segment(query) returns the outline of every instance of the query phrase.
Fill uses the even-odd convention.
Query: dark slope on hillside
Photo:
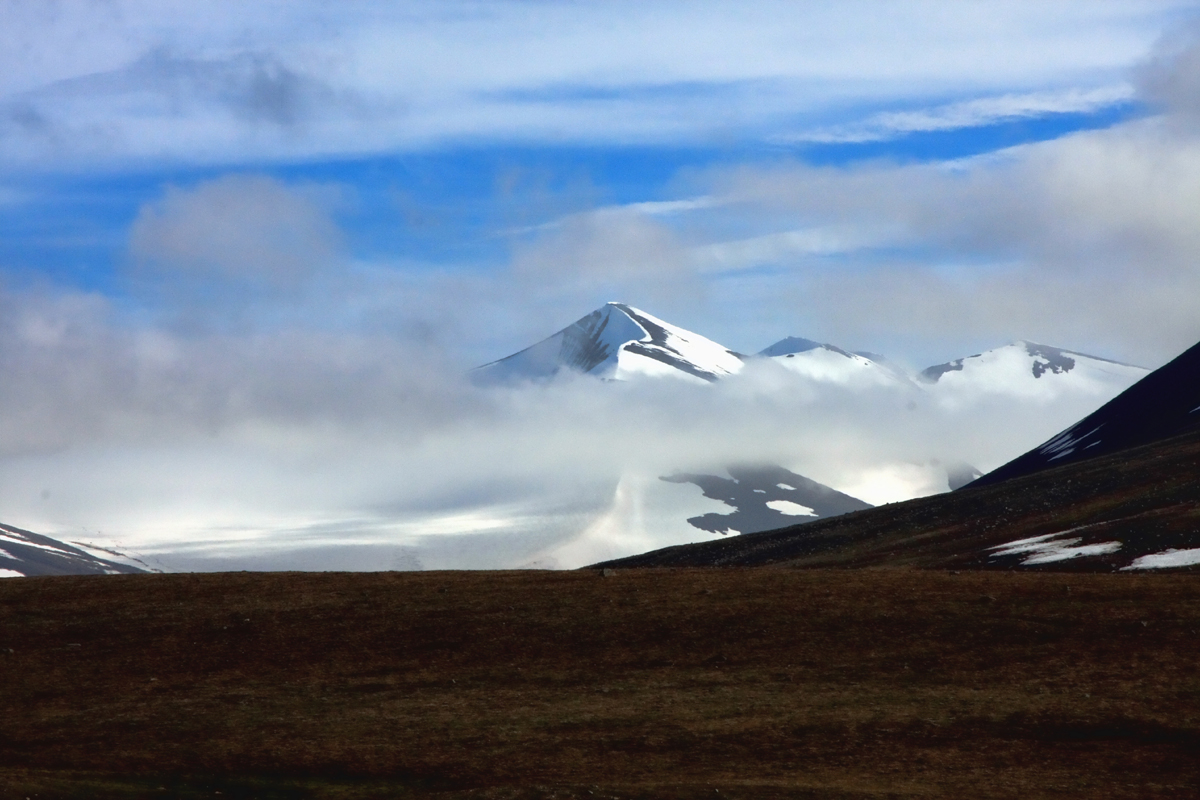
[[[1045,469],[1114,453],[1129,448],[1164,439],[1200,425],[1200,344],[1197,344],[1167,364],[1151,373],[1102,407],[1038,447],[976,480],[971,486],[990,485]]]
[[[912,566],[930,568],[980,568],[1103,571],[1189,560],[1186,551],[1200,547],[1200,431],[1191,431],[1168,440],[1043,471],[990,486],[970,486],[951,493],[894,504],[783,529],[703,543],[668,548],[595,566],[637,567],[786,565],[791,566]],[[1035,536],[1037,540],[1015,548],[1004,546]]]
[[[27,576],[75,575],[137,573],[145,571],[129,565],[97,557],[79,548],[52,538],[0,523],[0,570],[8,570]]]

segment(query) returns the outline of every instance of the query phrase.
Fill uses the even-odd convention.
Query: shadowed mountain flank
[[[839,567],[902,566],[930,568],[1005,569],[1112,572],[1172,569],[1200,569],[1200,430],[1193,430],[1170,439],[988,485],[976,484],[950,493],[891,504],[830,519],[711,542],[677,546],[599,565],[613,567],[752,566]]]
[[[79,548],[49,537],[11,526],[0,524],[0,575],[6,571],[25,576],[71,575],[137,573],[145,571],[132,566],[97,557]]]
[[[1154,442],[1200,426],[1200,344],[1197,344],[1164,366],[1152,372],[1103,406],[1041,445],[974,481],[970,486],[986,486],[1053,467],[1110,454],[1129,448]]]
[[[701,488],[705,497],[722,501],[736,510],[728,514],[710,513],[687,519],[691,525],[705,531],[724,534],[751,533],[870,508],[869,504],[779,466],[762,465],[758,466],[734,466],[727,469],[729,478],[705,474],[683,473],[666,476],[662,480],[677,483],[691,483]]]

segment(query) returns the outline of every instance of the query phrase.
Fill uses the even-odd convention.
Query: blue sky
[[[579,248],[605,248],[604,236],[622,238],[615,216],[593,225],[586,216],[623,207],[634,211],[620,219],[666,247],[708,253],[725,238],[745,242],[813,227],[815,215],[766,197],[735,202],[717,197],[738,175],[794,175],[796,167],[884,173],[911,167],[985,172],[989,156],[1089,132],[1121,130],[1162,116],[1163,103],[1146,93],[1145,66],[1187,38],[1194,5],[1182,2],[819,4],[446,3],[216,4],[201,10],[173,3],[67,2],[42,7],[12,2],[0,9],[7,64],[0,87],[0,272],[11,291],[91,292],[143,320],[170,317],[163,291],[147,292],[132,231],[172,193],[186,193],[233,176],[266,177],[318,206],[338,241],[321,273],[384,275],[392,288],[408,281],[407,294],[436,293],[435,280],[481,279],[471,312],[421,320],[426,328],[451,318],[456,359],[488,358],[566,323],[615,294],[742,349],[755,349],[787,334],[832,338],[920,362],[1022,336],[1152,361],[1200,329],[1174,332],[1162,348],[1075,321],[982,315],[978,327],[911,324],[890,315],[886,325],[854,325],[850,306],[838,318],[777,300],[842,272],[838,295],[855,292],[854,277],[889,262],[891,281],[912,261],[918,271],[983,280],[1012,268],[1014,256],[1040,269],[1024,246],[953,247],[922,234],[865,246],[794,252],[678,269],[662,264],[690,256],[614,245],[613,256],[633,266],[571,265]],[[907,225],[865,208],[838,216],[841,227]],[[167,283],[188,269],[159,257],[154,280]],[[556,249],[561,272],[539,262],[533,284],[523,267]],[[565,219],[579,227],[573,245],[557,233]],[[239,273],[210,265],[230,284]],[[691,209],[656,206],[703,199]],[[253,227],[250,199],[242,220]],[[192,322],[206,312],[191,303]]]

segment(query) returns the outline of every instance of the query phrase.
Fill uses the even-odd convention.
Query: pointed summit
[[[566,370],[613,380],[626,380],[635,376],[664,375],[711,381],[739,372],[744,364],[740,355],[700,335],[672,325],[645,312],[620,302],[610,302],[541,342],[507,357],[475,368],[474,377],[486,383],[503,383],[526,380],[547,380]]]

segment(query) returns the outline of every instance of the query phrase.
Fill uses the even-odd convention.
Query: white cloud
[[[1074,89],[983,97],[911,111],[895,111],[876,114],[861,122],[825,129],[819,129],[787,137],[781,137],[781,141],[812,142],[865,142],[886,140],[908,133],[952,130],[975,127],[1050,114],[1087,113],[1132,100],[1135,96],[1133,87],[1125,83],[1086,90]]]
[[[333,191],[316,187],[292,188],[270,178],[259,176],[229,175],[186,189],[168,187],[162,200],[143,206],[130,229],[130,249],[137,277],[179,300],[203,303],[211,308],[216,302],[230,302],[229,290],[243,303],[263,293],[293,293],[310,282],[318,272],[332,268],[339,259],[340,232],[327,213]]]
[[[399,550],[417,554],[426,566],[517,566],[513,559],[555,550],[589,527],[612,502],[619,479],[642,485],[618,525],[621,535],[653,545],[653,508],[641,507],[658,476],[679,470],[716,472],[729,463],[772,461],[876,502],[938,489],[932,459],[994,466],[1046,437],[1096,401],[1092,396],[1073,397],[1020,426],[1026,443],[1012,434],[1024,412],[1010,404],[979,405],[967,413],[945,412],[902,387],[849,390],[831,384],[818,393],[811,383],[771,364],[748,367],[744,375],[711,386],[666,379],[622,384],[582,379],[492,391],[470,386],[456,368],[395,339],[360,335],[324,336],[295,330],[247,337],[156,335],[153,343],[51,304],[35,334],[6,333],[0,343],[9,376],[0,398],[0,500],[8,522],[56,535],[122,544],[142,553],[164,552],[167,566],[282,564],[358,552],[356,568],[388,566]],[[66,315],[74,317],[77,332],[57,330]],[[54,402],[29,403],[31,391]]]
[[[0,7],[0,135],[10,164],[119,159],[224,162],[387,151],[469,139],[588,142],[712,141],[733,134],[778,135],[804,117],[815,128],[832,109],[931,102],[942,107],[871,123],[902,130],[1100,103],[1120,72],[1143,55],[1173,14],[1191,4],[1178,2],[1042,3],[1023,2],[794,4],[763,1],[732,6],[716,3],[401,3],[195,5],[131,0],[97,4],[71,0],[53,4],[7,3]],[[990,100],[944,107],[944,98],[985,94]]]

